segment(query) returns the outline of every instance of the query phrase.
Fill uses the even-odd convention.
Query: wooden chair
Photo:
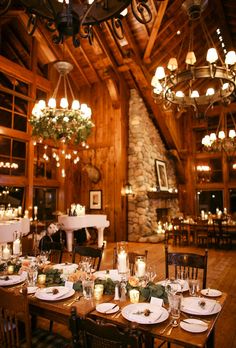
[[[141,256],[145,257],[146,261],[147,261],[148,250],[145,250],[144,253],[130,252],[128,252],[129,264],[130,271],[130,275],[134,275],[135,273],[135,261],[136,257]],[[113,254],[113,269],[116,269],[117,267],[117,249],[118,248],[114,247]]]
[[[100,266],[102,258],[104,247],[104,243],[103,246],[100,248],[96,248],[88,246],[75,245],[73,248],[72,257],[72,263],[75,263],[76,260],[78,263],[82,261],[87,258],[90,258],[91,263],[91,267],[96,271],[100,270]]]
[[[70,329],[72,333],[73,348],[102,348],[100,347],[109,348],[141,348],[141,335],[135,326],[133,329],[128,327],[122,329],[115,325],[110,323],[106,323],[100,320],[96,321],[90,318],[84,319],[79,318],[76,313],[76,307],[72,307],[70,320],[69,323]]]
[[[223,220],[221,219],[214,219],[213,222],[214,231],[215,239],[215,246],[220,248],[221,247],[227,247],[232,248],[232,233],[231,235],[228,231],[227,225],[223,225]]]
[[[49,348],[58,347],[68,347],[70,341],[65,339],[61,336],[49,333],[48,331],[37,328],[36,330],[31,331],[31,320],[27,295],[27,287],[23,288],[22,294],[13,292],[0,287],[0,347],[7,348],[40,348],[45,347]]]
[[[184,253],[168,252],[168,246],[165,246],[165,273],[166,278],[169,278],[170,274],[169,266],[174,266],[174,276],[177,277],[178,272],[184,272],[190,278],[198,279],[198,274],[199,269],[202,269],[202,289],[206,288],[207,272],[208,249],[206,249],[204,255],[201,255],[193,253]]]

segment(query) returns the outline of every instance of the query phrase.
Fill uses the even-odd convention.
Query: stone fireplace
[[[157,187],[157,179],[155,167],[155,159],[164,161],[166,165],[168,184],[168,188],[172,191],[177,188],[176,179],[173,161],[166,157],[166,149],[158,131],[151,120],[145,105],[142,99],[136,90],[132,90],[129,107],[129,137],[128,160],[128,178],[129,182],[132,186],[134,194],[133,196],[128,196],[128,237],[129,241],[142,242],[156,242],[163,239],[163,234],[157,233],[158,229],[158,212],[170,216],[175,216],[179,210],[178,203],[178,194],[173,195],[168,192],[153,192],[153,187]]]

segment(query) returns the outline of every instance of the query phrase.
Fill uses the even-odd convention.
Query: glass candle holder
[[[117,265],[118,273],[123,274],[129,273],[128,272],[129,268],[128,251],[128,242],[121,241],[123,242],[117,242]]]
[[[135,259],[135,275],[140,278],[144,277],[146,273],[146,261],[145,256],[137,256]]]
[[[44,285],[46,282],[46,274],[41,274],[39,275],[38,276],[38,284],[40,285]]]
[[[104,289],[104,286],[101,284],[96,284],[94,288],[94,297],[96,300],[100,300],[102,297]]]
[[[8,260],[10,258],[11,254],[11,249],[10,245],[7,244],[3,246],[2,251],[2,257],[4,260]]]
[[[130,301],[132,303],[138,303],[139,301],[139,291],[135,289],[133,289],[129,291]]]
[[[13,265],[9,265],[7,269],[7,273],[9,274],[13,274],[14,272],[14,266]]]

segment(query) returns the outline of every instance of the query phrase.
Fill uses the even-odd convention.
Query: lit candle
[[[104,286],[101,284],[96,284],[94,290],[94,297],[96,300],[100,300],[102,297],[104,289]]]
[[[127,254],[126,252],[122,250],[118,255],[118,272],[122,273],[126,273],[127,271]]]
[[[20,205],[18,208],[18,215],[21,216],[22,214],[22,207]]]
[[[132,303],[138,303],[139,301],[139,291],[135,289],[133,289],[129,291],[130,301]]]
[[[38,211],[38,207],[36,206],[34,206],[34,215],[37,216]]]
[[[16,255],[20,254],[21,252],[21,243],[19,238],[17,238],[13,243],[13,254]]]
[[[46,274],[42,274],[38,275],[38,284],[43,285],[46,283]]]
[[[24,218],[28,218],[29,214],[28,210],[25,210],[25,213]]]
[[[10,249],[8,245],[5,245],[4,249],[3,250],[2,255],[3,259],[7,260],[8,259],[10,258]]]
[[[146,264],[143,260],[139,260],[138,258],[137,263],[137,277],[143,277],[145,275],[146,269]]]
[[[13,265],[9,265],[7,270],[8,274],[13,274],[14,272],[14,266]]]

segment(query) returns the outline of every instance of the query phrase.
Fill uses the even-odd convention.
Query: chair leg
[[[49,331],[52,332],[53,328],[53,322],[54,321],[50,320]]]

